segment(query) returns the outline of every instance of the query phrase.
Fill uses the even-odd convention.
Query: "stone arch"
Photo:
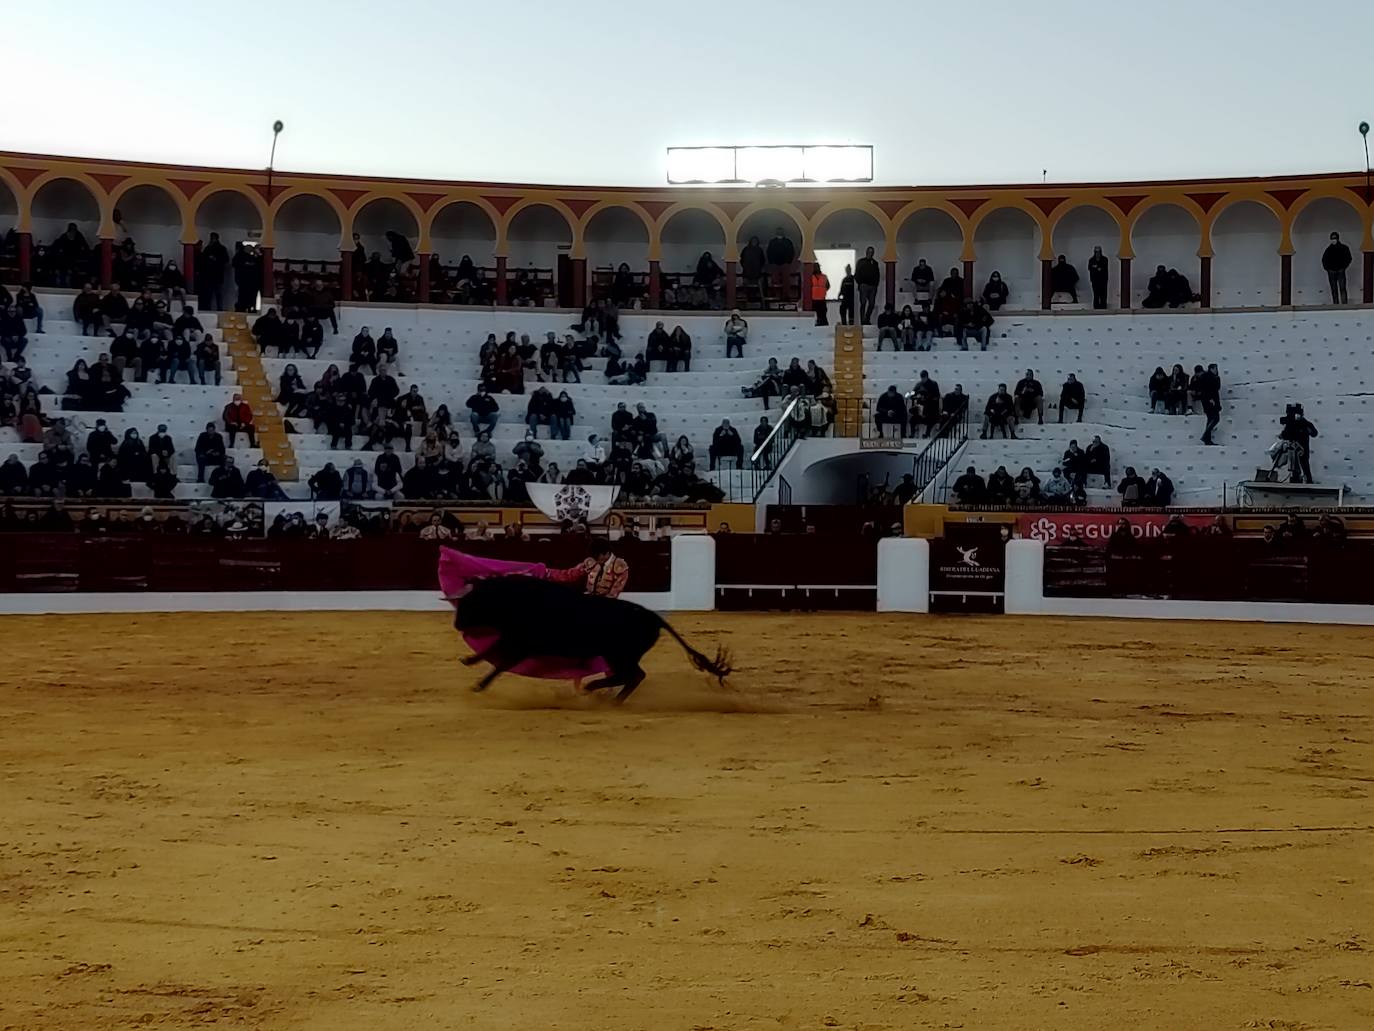
[[[719,211],[708,208],[683,204],[668,210],[659,222],[660,259],[662,271],[670,274],[685,273],[690,278],[703,252],[709,252],[723,268],[730,230],[728,224]]]
[[[827,248],[841,246],[854,248],[859,258],[863,256],[866,248],[872,246],[875,250],[874,257],[880,261],[885,260],[888,240],[887,226],[880,210],[869,206],[851,206],[831,205],[817,213],[813,235],[813,247]]]
[[[927,204],[913,209],[896,219],[895,239],[898,265],[899,291],[909,291],[912,270],[923,257],[934,271],[936,286],[948,275],[951,268],[959,267],[962,275],[962,259],[966,243],[966,224],[944,206]],[[899,307],[904,303],[899,295]]]
[[[1281,251],[1284,235],[1281,214],[1259,199],[1238,199],[1211,215],[1210,240],[1213,253],[1212,280],[1212,303],[1214,307],[1254,307],[1277,306],[1281,300]]]
[[[1131,283],[1133,302],[1137,303],[1146,296],[1149,281],[1160,264],[1167,268],[1175,268],[1187,278],[1194,291],[1200,290],[1200,265],[1199,252],[1203,247],[1201,209],[1192,201],[1186,203],[1162,200],[1141,206],[1129,226],[1129,243],[1135,257],[1132,263]]]
[[[774,236],[777,228],[783,228],[792,240],[799,260],[807,260],[814,245],[807,220],[792,204],[785,202],[773,203],[762,201],[756,201],[740,211],[734,220],[731,238],[732,250],[727,252],[726,258],[733,261],[752,235],[759,235],[761,244],[766,248],[768,240]]]
[[[1049,220],[1048,246],[1041,256],[1055,258],[1062,252],[1077,264],[1080,258],[1084,263],[1091,252],[1091,246],[1102,246],[1104,254],[1113,258],[1131,256],[1126,246],[1127,238],[1124,218],[1118,209],[1104,201],[1091,198],[1084,198],[1067,201],[1056,209]],[[1080,255],[1082,230],[1091,230],[1095,237],[1086,254]],[[1061,226],[1073,234],[1066,237],[1061,236]],[[1105,228],[1110,223],[1110,232]]]
[[[51,175],[34,182],[31,187],[29,206],[32,237],[35,246],[33,268],[34,281],[41,285],[77,285],[86,280],[97,281],[99,276],[99,232],[103,218],[99,192],[81,176]],[[74,224],[89,248],[82,259],[61,267],[48,255],[48,249],[67,229],[69,224]]]
[[[185,228],[185,209],[177,195],[167,185],[154,181],[124,183],[111,197],[111,224],[115,210],[120,213],[122,227],[133,241],[139,253],[158,255],[163,262],[170,260],[180,262],[181,241]],[[116,229],[116,243],[121,242]]]
[[[1292,284],[1292,303],[1296,305],[1319,305],[1332,303],[1328,277],[1321,263],[1322,254],[1330,242],[1329,236],[1334,230],[1351,250],[1353,261],[1346,274],[1347,292],[1355,301],[1359,302],[1362,273],[1361,249],[1366,227],[1365,215],[1348,191],[1310,191],[1295,202],[1291,210]]]
[[[566,238],[573,244],[578,243],[579,220],[563,202],[550,197],[526,197],[508,208],[498,225],[498,236],[497,240],[498,252],[509,255],[509,244],[511,229],[520,213],[532,207],[543,207],[557,213],[562,217],[566,231]],[[547,228],[552,231],[552,223]]]
[[[627,264],[642,286],[647,283],[649,257],[652,247],[654,225],[639,208],[607,201],[588,211],[584,217],[580,233],[587,264],[587,275],[594,298],[608,295],[614,274],[621,264]]]
[[[230,185],[210,185],[197,192],[190,202],[190,207],[193,212],[191,237],[206,240],[210,231],[220,232],[223,241],[226,230],[234,235],[235,240],[246,238],[249,233],[261,233],[268,223],[268,211],[262,198],[251,191]]]
[[[391,249],[385,234],[389,231],[398,232],[407,239],[413,252],[417,254],[422,252],[420,231],[424,216],[412,199],[373,192],[360,199],[354,204],[347,220],[345,230],[350,235],[344,246],[352,249],[352,235],[359,235],[367,254],[379,253],[386,262],[391,262]]]
[[[337,261],[340,255],[343,226],[346,213],[323,194],[307,190],[295,190],[274,203],[272,218],[273,261]]]
[[[1040,268],[1039,261],[1043,240],[1043,228],[1039,219],[1019,205],[1004,205],[982,212],[970,228],[975,256],[973,293],[979,296],[992,271],[999,271],[1009,290],[1007,307],[1029,309],[1038,307],[1040,298]]]
[[[427,231],[432,253],[437,254],[445,267],[456,267],[464,257],[470,257],[478,268],[488,268],[494,265],[499,214],[481,199],[464,197],[446,200],[436,207],[431,217]]]
[[[344,235],[344,227],[350,220],[348,208],[334,195],[327,191],[320,191],[307,186],[294,186],[275,191],[270,209],[269,231],[272,246],[277,247],[276,234],[279,223],[279,215],[284,207],[302,197],[316,198],[328,207],[339,227],[339,236],[335,250],[337,257],[337,252],[351,246],[351,238]]]
[[[555,280],[559,253],[572,253],[576,238],[575,223],[569,219],[566,207],[557,202],[531,201],[512,207],[505,222],[505,235],[509,269],[513,272],[520,269],[545,269],[555,271]]]
[[[11,229],[21,231],[21,212],[20,199],[23,194],[22,190],[16,189],[17,184],[13,183],[7,173],[0,176],[0,237]]]

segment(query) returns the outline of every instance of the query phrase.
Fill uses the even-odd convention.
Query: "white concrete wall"
[[[878,541],[878,572],[877,609],[882,612],[898,612],[925,613],[929,612],[930,548],[928,540],[916,538],[885,538]]]
[[[1256,307],[1277,306],[1281,300],[1281,259],[1279,253],[1281,230],[1277,218],[1269,208],[1254,202],[1242,202],[1226,208],[1213,224],[1211,236],[1214,253],[1212,269],[1212,303],[1214,307]]]
[[[1039,227],[1029,215],[1019,209],[1005,208],[991,214],[979,225],[975,235],[976,254],[973,289],[975,295],[979,297],[993,270],[999,271],[1010,291],[1007,308],[1038,309],[1040,302],[1040,265],[1041,233]],[[1079,270],[1086,279],[1086,267],[1084,263]]]

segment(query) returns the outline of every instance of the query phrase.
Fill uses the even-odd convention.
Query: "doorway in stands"
[[[845,266],[854,267],[858,253],[852,248],[815,249],[816,262],[828,279],[830,284],[826,299],[831,302],[830,319],[833,325],[839,321],[838,311],[833,305],[839,295],[839,289],[845,274]],[[856,308],[855,317],[857,322],[857,295],[855,299]]]

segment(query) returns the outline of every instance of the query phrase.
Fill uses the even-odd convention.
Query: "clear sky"
[[[607,0],[366,0],[237,0],[222,4],[191,0],[0,0],[6,43],[1,75],[9,89],[0,148],[74,155],[265,168],[274,118],[287,123],[276,156],[279,169],[498,181],[623,185],[661,185],[668,145],[849,142],[874,144],[877,181],[888,184],[1019,182],[1081,181],[1352,170],[1364,167],[1357,123],[1374,119],[1374,1],[1317,5],[1269,0],[1041,0],[817,2],[813,0],[700,0],[679,4]]]

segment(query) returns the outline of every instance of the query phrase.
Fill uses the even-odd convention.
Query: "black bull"
[[[620,687],[616,702],[623,702],[646,677],[639,663],[665,629],[683,647],[696,669],[710,673],[722,682],[731,671],[728,654],[721,648],[713,659],[693,648],[658,614],[625,600],[593,596],[557,583],[526,576],[506,576],[480,580],[457,601],[454,624],[459,631],[494,634],[497,641],[481,653],[462,659],[466,665],[487,661],[493,668],[473,689],[485,690],[497,677],[527,659],[604,660],[609,668],[605,678],[596,683],[597,689]]]

